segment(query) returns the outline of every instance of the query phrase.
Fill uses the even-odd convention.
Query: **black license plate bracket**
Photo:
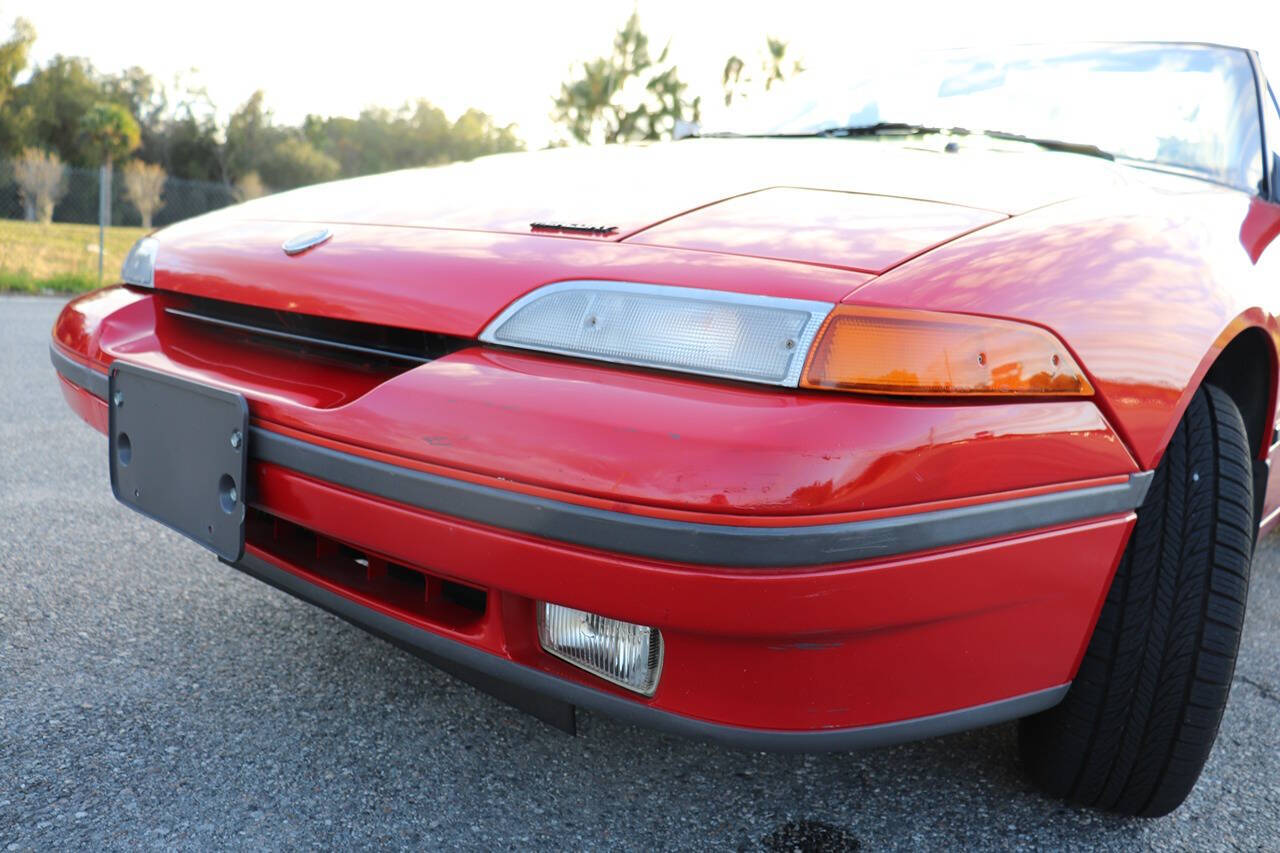
[[[243,395],[118,361],[109,371],[109,465],[112,490],[117,500],[204,546],[228,561],[238,561],[243,554],[248,446],[248,407]]]

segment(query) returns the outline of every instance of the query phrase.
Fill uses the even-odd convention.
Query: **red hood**
[[[711,202],[770,187],[800,187],[927,200],[1013,214],[1121,182],[1118,169],[1105,161],[1017,146],[1010,150],[966,149],[958,153],[900,143],[825,139],[706,139],[665,143],[566,148],[485,157],[471,162],[397,172],[319,185],[260,199],[217,214],[228,217],[444,228],[527,234],[533,221],[615,226],[619,237]]]
[[[1124,171],[1103,160],[1031,150],[946,152],[899,143],[818,139],[810,140],[696,140],[648,145],[566,149],[489,157],[469,163],[393,173],[321,185],[272,196],[181,223],[159,232],[157,286],[270,307],[472,335],[514,298],[548,281],[590,277],[690,285],[836,301],[873,275],[953,238],[1025,210],[1125,183]],[[332,240],[295,258],[284,255],[280,243],[319,224],[332,228]],[[607,236],[537,235],[530,223],[551,221],[616,229]]]

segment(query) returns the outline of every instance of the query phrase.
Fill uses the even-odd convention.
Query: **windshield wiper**
[[[942,128],[928,126],[910,123],[894,122],[877,122],[869,125],[855,125],[823,129],[814,133],[815,136],[843,138],[848,137],[883,136],[908,136],[944,133]]]
[[[946,134],[960,136],[985,136],[990,138],[1031,144],[1047,150],[1065,152],[1115,160],[1114,154],[1090,144],[1069,142],[1055,139],[1034,137],[998,130],[973,130],[961,127],[946,128],[903,122],[878,122],[865,125],[854,125],[826,128],[816,131],[793,133],[752,133],[718,132],[692,135],[701,138],[832,138],[903,137],[923,135]]]
[[[789,133],[741,133],[728,131],[697,134],[692,135],[701,138],[844,138],[878,136],[905,136],[942,133],[943,129],[910,123],[894,122],[878,122],[871,124],[824,128],[817,131]]]
[[[1116,155],[1090,144],[1070,142],[1048,138],[1038,138],[1002,131],[986,130],[979,133],[990,138],[1020,142],[1035,145],[1047,150],[1064,152],[1096,157],[1114,161]]]

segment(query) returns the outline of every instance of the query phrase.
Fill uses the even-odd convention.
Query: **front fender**
[[[1272,247],[1280,217],[1280,207],[1197,182],[1193,192],[1146,187],[1045,207],[961,238],[883,275],[846,296],[846,302],[946,310],[1020,320],[1043,326],[1058,334],[1077,357],[1097,391],[1099,405],[1143,468],[1155,468],[1192,394],[1225,346],[1246,328],[1262,327],[1271,343],[1273,365],[1280,338],[1275,316],[1280,306],[1280,250]]]

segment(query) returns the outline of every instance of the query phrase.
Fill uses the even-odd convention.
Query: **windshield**
[[[1095,147],[1121,158],[1155,164],[1256,192],[1263,175],[1256,92],[1250,56],[1242,50],[1198,45],[1136,44],[1060,47],[1028,46],[991,51],[951,51],[882,60],[871,67],[834,77],[810,71],[776,93],[727,114],[724,125],[713,130],[747,135],[808,134],[885,122],[1008,133]]]

